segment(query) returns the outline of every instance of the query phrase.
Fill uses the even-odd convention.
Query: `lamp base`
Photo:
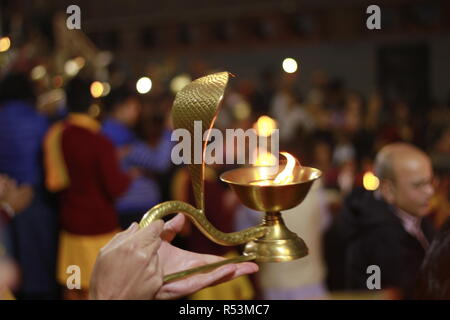
[[[263,237],[256,240],[253,240],[247,243],[243,254],[247,256],[256,256],[255,262],[283,262],[295,260],[304,257],[308,254],[308,249],[304,241],[296,234],[287,228],[281,216],[280,212],[267,212],[262,225],[268,228],[269,230]]]

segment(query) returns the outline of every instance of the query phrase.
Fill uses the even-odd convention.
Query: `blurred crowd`
[[[114,89],[96,105],[89,90],[91,82],[76,78],[67,84],[65,104],[54,114],[43,113],[36,108],[36,91],[28,73],[12,71],[4,76],[1,84],[0,131],[0,159],[2,212],[7,213],[3,220],[11,220],[7,227],[3,228],[4,244],[17,264],[16,296],[20,298],[71,298],[70,294],[62,295],[58,285],[64,286],[68,275],[57,263],[67,265],[76,251],[84,251],[71,241],[71,234],[84,235],[114,234],[120,228],[127,228],[131,222],[138,221],[149,208],[163,200],[178,199],[195,203],[187,169],[173,166],[170,159],[171,146],[169,112],[172,95],[166,91],[157,96],[143,97],[126,85]],[[430,106],[428,114],[415,114],[405,101],[385,101],[379,93],[364,97],[346,88],[336,80],[329,80],[324,72],[317,72],[313,80],[313,89],[302,99],[293,74],[265,75],[260,80],[267,80],[263,85],[246,80],[234,80],[226,94],[218,124],[219,128],[250,128],[262,114],[272,117],[280,130],[280,148],[294,154],[302,164],[319,168],[323,173],[322,178],[296,213],[286,213],[287,224],[303,237],[310,248],[310,255],[298,264],[263,264],[260,277],[236,280],[219,288],[205,289],[192,298],[290,298],[289,294],[273,294],[284,281],[290,286],[297,281],[300,288],[309,288],[297,297],[322,297],[333,289],[344,290],[333,278],[327,277],[327,268],[333,271],[333,265],[328,265],[323,252],[323,236],[341,209],[343,199],[356,188],[377,189],[372,177],[374,156],[379,149],[389,143],[403,141],[419,146],[432,158],[436,180],[430,218],[435,228],[439,228],[449,215],[450,128],[444,120],[448,106]],[[217,178],[226,168],[218,165],[207,169],[205,191],[207,217],[221,230],[229,232],[256,224],[259,213],[249,213]],[[71,175],[70,187],[60,180],[59,164],[51,143],[58,134],[58,124],[71,123],[99,131],[116,151],[92,143],[92,136],[74,133],[73,141],[67,140],[64,155]],[[177,240],[179,245],[198,252],[235,256],[240,249],[219,246],[209,241],[194,227],[187,225]],[[93,193],[104,187],[112,205],[97,203]],[[93,163],[74,164],[75,168],[70,167],[70,160],[80,156]],[[104,241],[93,243],[93,259]],[[112,211],[118,219],[109,221],[105,211]],[[103,175],[102,186],[95,186],[97,175]],[[105,159],[96,164],[96,152]],[[83,113],[87,119],[73,117]],[[291,275],[283,281],[283,273]],[[87,279],[82,286],[89,286]]]
[[[100,248],[120,230],[141,219],[144,213],[155,204],[174,199],[195,203],[188,172],[185,167],[172,165],[170,156],[172,148],[170,110],[175,94],[167,83],[153,79],[154,87],[149,93],[139,94],[126,76],[115,69],[110,70],[111,87],[101,97],[93,92],[92,83],[97,79],[94,73],[84,72],[82,66],[77,76],[51,78],[44,83],[36,68],[42,62],[28,59],[29,46],[24,45],[7,69],[3,69],[0,85],[0,184],[2,259],[0,276],[9,279],[0,293],[22,299],[85,299],[86,292],[67,289],[67,266],[80,265],[82,289],[88,288],[90,271]],[[396,142],[407,142],[420,148],[431,158],[434,172],[433,193],[427,219],[436,231],[448,220],[450,213],[449,173],[450,169],[450,99],[417,108],[408,100],[388,101],[378,91],[366,96],[347,88],[344,82],[318,69],[307,84],[298,83],[297,75],[262,69],[260,79],[231,78],[216,125],[219,129],[232,128],[252,128],[260,116],[268,116],[275,120],[280,132],[280,149],[292,153],[302,164],[320,169],[323,176],[314,186],[304,203],[284,214],[288,226],[303,238],[310,249],[309,257],[292,262],[260,265],[260,271],[256,276],[244,277],[193,294],[190,299],[292,299],[332,297],[352,289],[344,281],[345,271],[339,262],[340,248],[334,245],[333,224],[343,211],[345,200],[357,189],[376,190],[379,183],[373,169],[375,156],[384,146]],[[230,232],[257,224],[262,216],[242,206],[232,192],[217,177],[228,168],[225,164],[207,167],[205,186],[205,206],[208,219],[221,231]],[[242,248],[223,247],[211,242],[192,225],[188,224],[174,241],[178,246],[197,252],[215,254],[231,257],[239,254]],[[197,63],[188,71],[191,80],[216,71],[205,62]]]

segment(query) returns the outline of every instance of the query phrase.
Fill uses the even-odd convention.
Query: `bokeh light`
[[[104,89],[102,83],[98,81],[95,81],[91,84],[90,89],[90,90],[92,97],[97,98],[101,97],[103,93]]]
[[[187,74],[184,73],[177,76],[171,80],[170,86],[172,93],[176,94],[178,92],[184,88],[185,86],[191,82],[191,77]]]
[[[152,86],[152,82],[150,78],[146,77],[142,77],[137,81],[136,86],[137,91],[141,94],[145,94],[149,92],[151,90]]]
[[[260,117],[259,117],[257,121],[253,126],[259,136],[263,136],[267,137],[273,134],[273,130],[277,128],[277,124],[275,120],[269,117],[269,116],[264,115]]]
[[[295,59],[291,58],[287,58],[283,60],[282,66],[283,70],[287,73],[293,73],[297,71],[298,67],[297,61]]]
[[[41,65],[36,65],[31,71],[30,75],[33,81],[34,79],[35,81],[41,79],[45,76],[47,72],[45,67]]]
[[[79,66],[76,61],[71,59],[66,62],[64,66],[64,70],[66,74],[72,77],[76,75],[79,71],[80,70]]]
[[[107,82],[102,82],[103,90],[101,96],[104,97],[108,95],[110,93],[111,89],[111,85]]]
[[[379,185],[379,179],[373,173],[369,171],[370,172],[366,172],[363,177],[363,185],[366,190],[373,191],[378,189]]]
[[[0,52],[5,52],[9,50],[11,45],[11,41],[9,37],[4,37],[0,38]]]

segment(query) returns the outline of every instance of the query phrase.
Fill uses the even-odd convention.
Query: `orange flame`
[[[287,158],[287,162],[285,167],[275,178],[275,179],[264,178],[260,180],[252,182],[251,184],[255,185],[264,186],[271,186],[287,184],[293,181],[294,180],[293,171],[297,162],[298,162],[292,155],[286,152],[281,152],[282,155]]]
[[[286,184],[292,182],[294,178],[293,173],[294,168],[296,163],[296,159],[290,154],[286,152],[282,152],[279,154],[282,154],[285,158],[286,156],[287,162],[285,168],[277,175],[274,181],[275,184]]]

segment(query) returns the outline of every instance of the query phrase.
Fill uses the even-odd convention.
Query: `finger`
[[[225,258],[219,256],[203,254],[195,253],[180,249],[173,246],[167,242],[163,242],[159,251],[160,256],[164,266],[165,273],[167,274],[204,265],[218,262],[224,260]]]
[[[158,240],[160,241],[160,236],[163,230],[164,224],[165,223],[161,220],[156,220],[145,227],[140,229],[135,233],[134,237],[134,241],[138,242],[141,247],[146,247]]]
[[[192,293],[209,286],[231,279],[236,271],[236,264],[230,264],[221,267],[212,271],[208,273],[195,275],[184,279],[166,284],[164,284],[156,298],[159,299],[172,299],[181,297]]]
[[[254,263],[250,262],[242,262],[244,263],[233,264],[237,267],[233,274],[230,274],[222,278],[217,279],[215,282],[210,285],[214,286],[219,284],[225,282],[229,281],[241,276],[251,274],[257,272],[259,269],[258,265]]]
[[[179,213],[172,219],[165,223],[163,231],[161,235],[161,237],[164,241],[171,242],[175,237],[177,233],[181,231],[184,225],[185,221],[185,217],[183,214]]]
[[[233,278],[236,278],[240,276],[250,274],[255,273],[259,271],[259,267],[256,263],[252,262],[242,262],[244,263],[240,263],[236,264],[236,270],[233,276]]]

